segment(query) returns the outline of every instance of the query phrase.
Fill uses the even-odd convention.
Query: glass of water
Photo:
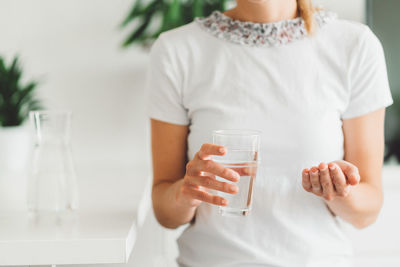
[[[213,160],[237,172],[240,176],[240,180],[237,182],[232,182],[220,177],[216,177],[217,180],[235,184],[239,187],[239,192],[236,194],[230,194],[222,192],[217,192],[220,196],[225,198],[229,201],[228,206],[219,206],[219,214],[226,215],[247,216],[251,208],[253,191],[259,160],[260,132],[255,130],[217,130],[213,132],[213,143],[217,145],[221,145],[225,147],[227,151],[224,156],[213,156]]]

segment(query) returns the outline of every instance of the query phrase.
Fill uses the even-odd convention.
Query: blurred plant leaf
[[[203,6],[204,2],[201,0],[194,0],[193,3],[193,16],[196,17],[202,17],[203,15]]]
[[[136,0],[121,24],[122,28],[127,27],[129,25],[134,24],[135,26],[131,34],[130,33],[123,43],[124,48],[135,43],[145,45],[151,42],[158,37],[161,33],[191,22],[195,17],[208,16],[214,10],[226,11],[227,3],[234,0],[151,0],[147,1],[141,0]],[[159,20],[158,25],[153,26],[152,21]]]
[[[137,0],[133,6],[130,13],[126,16],[125,20],[121,23],[121,27],[124,27],[131,22],[132,19],[141,14],[146,12],[145,10],[141,10],[144,8],[142,8],[143,4],[143,0]]]
[[[0,56],[0,126],[17,126],[22,124],[27,119],[29,111],[42,108],[41,107],[39,100],[35,98],[34,92],[37,86],[37,82],[32,81],[24,85],[21,82],[22,72],[19,62],[17,55],[8,67],[4,59]]]

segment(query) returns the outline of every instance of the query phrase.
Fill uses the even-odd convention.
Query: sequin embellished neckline
[[[304,20],[300,17],[292,19],[269,23],[258,23],[236,20],[231,18],[219,11],[214,11],[210,16],[202,18],[196,18],[196,21],[204,30],[218,38],[237,44],[253,46],[277,46],[286,44],[307,37],[307,32],[305,26]],[[322,10],[316,12],[314,16],[318,26],[321,27],[337,17],[335,13]]]

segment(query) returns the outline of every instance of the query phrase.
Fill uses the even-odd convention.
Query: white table
[[[124,166],[97,164],[77,167],[79,177],[78,182],[80,201],[80,207],[78,211],[58,217],[52,214],[42,215],[36,218],[30,217],[25,207],[24,186],[20,176],[19,195],[12,191],[9,195],[16,195],[20,198],[5,201],[0,197],[0,260],[0,265],[41,265],[74,264],[123,263],[127,262],[135,242],[137,231],[143,222],[150,205],[150,175],[149,168],[145,166]],[[17,178],[5,182],[3,174],[3,181],[0,185],[0,192],[6,192],[6,187],[13,188],[13,182],[18,182]]]

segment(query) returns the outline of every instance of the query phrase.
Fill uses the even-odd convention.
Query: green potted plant
[[[31,146],[31,142],[29,129],[24,122],[29,116],[29,111],[39,109],[40,103],[34,93],[37,86],[37,81],[29,81],[22,84],[22,69],[19,63],[18,57],[16,55],[9,65],[2,56],[0,59],[0,149],[0,173],[8,170],[15,171],[19,171],[26,167]]]
[[[130,11],[120,26],[125,27],[131,24],[136,24],[133,30],[124,41],[123,46],[129,46],[134,43],[138,43],[144,45],[150,44],[163,32],[191,22],[196,17],[208,16],[212,11],[217,10],[223,11],[227,9],[229,3],[234,2],[231,0],[152,0],[148,1],[136,0],[135,1]]]

